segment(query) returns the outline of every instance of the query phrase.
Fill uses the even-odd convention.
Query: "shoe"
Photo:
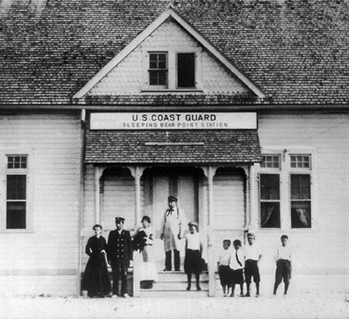
[[[234,297],[234,293],[232,293],[231,292],[230,297]]]
[[[190,289],[192,288],[188,286],[186,289],[188,291],[192,290]]]
[[[246,297],[250,297],[250,293],[246,293],[245,296]]]
[[[166,268],[162,271],[171,271],[171,269],[168,269]]]
[[[260,297],[260,294],[258,292],[256,295],[256,298]]]
[[[125,298],[130,298],[130,296],[126,293],[122,296]]]
[[[197,291],[201,291],[202,290],[200,286],[198,286],[197,289]]]
[[[178,269],[175,269],[175,271],[180,271],[180,268],[176,268]]]
[[[110,297],[113,298],[118,298],[118,295],[114,294]]]

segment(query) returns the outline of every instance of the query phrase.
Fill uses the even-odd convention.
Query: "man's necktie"
[[[242,266],[241,262],[240,262],[238,257],[238,253],[236,250],[236,259],[239,265]]]

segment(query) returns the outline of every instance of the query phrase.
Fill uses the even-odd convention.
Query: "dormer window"
[[[168,56],[167,52],[150,52],[149,55],[149,85],[151,86],[155,86],[159,88],[167,88],[168,84]]]
[[[195,53],[178,53],[177,56],[177,87],[180,88],[195,88]]]
[[[143,90],[148,91],[161,90],[159,91],[167,90],[172,91],[176,90],[183,91],[191,91],[200,89],[200,76],[199,72],[201,71],[201,50],[196,48],[191,52],[186,52],[185,49],[179,50],[156,50],[144,52],[144,82],[145,84]]]

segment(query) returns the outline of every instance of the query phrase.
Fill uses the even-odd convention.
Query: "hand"
[[[165,234],[161,233],[160,238],[162,241],[164,239],[164,235]]]
[[[129,265],[130,268],[133,268],[133,260],[130,260]]]
[[[100,252],[105,254],[106,252],[107,251],[103,250]]]

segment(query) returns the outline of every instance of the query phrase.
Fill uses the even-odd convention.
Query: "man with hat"
[[[164,240],[165,258],[165,267],[164,271],[171,271],[172,267],[172,249],[174,253],[174,265],[175,271],[180,271],[180,241],[182,237],[182,216],[184,216],[183,212],[178,208],[177,202],[178,202],[177,198],[173,196],[168,196],[168,208],[165,212],[162,222],[161,232],[160,239]]]
[[[121,217],[116,217],[115,219],[116,229],[109,233],[108,242],[108,251],[107,253],[108,257],[108,261],[111,265],[112,269],[113,281],[113,297],[119,296],[119,278],[121,278],[121,296],[126,297],[130,297],[127,293],[127,273],[130,261],[132,258],[132,251],[130,231],[124,230],[124,223],[125,219]]]

